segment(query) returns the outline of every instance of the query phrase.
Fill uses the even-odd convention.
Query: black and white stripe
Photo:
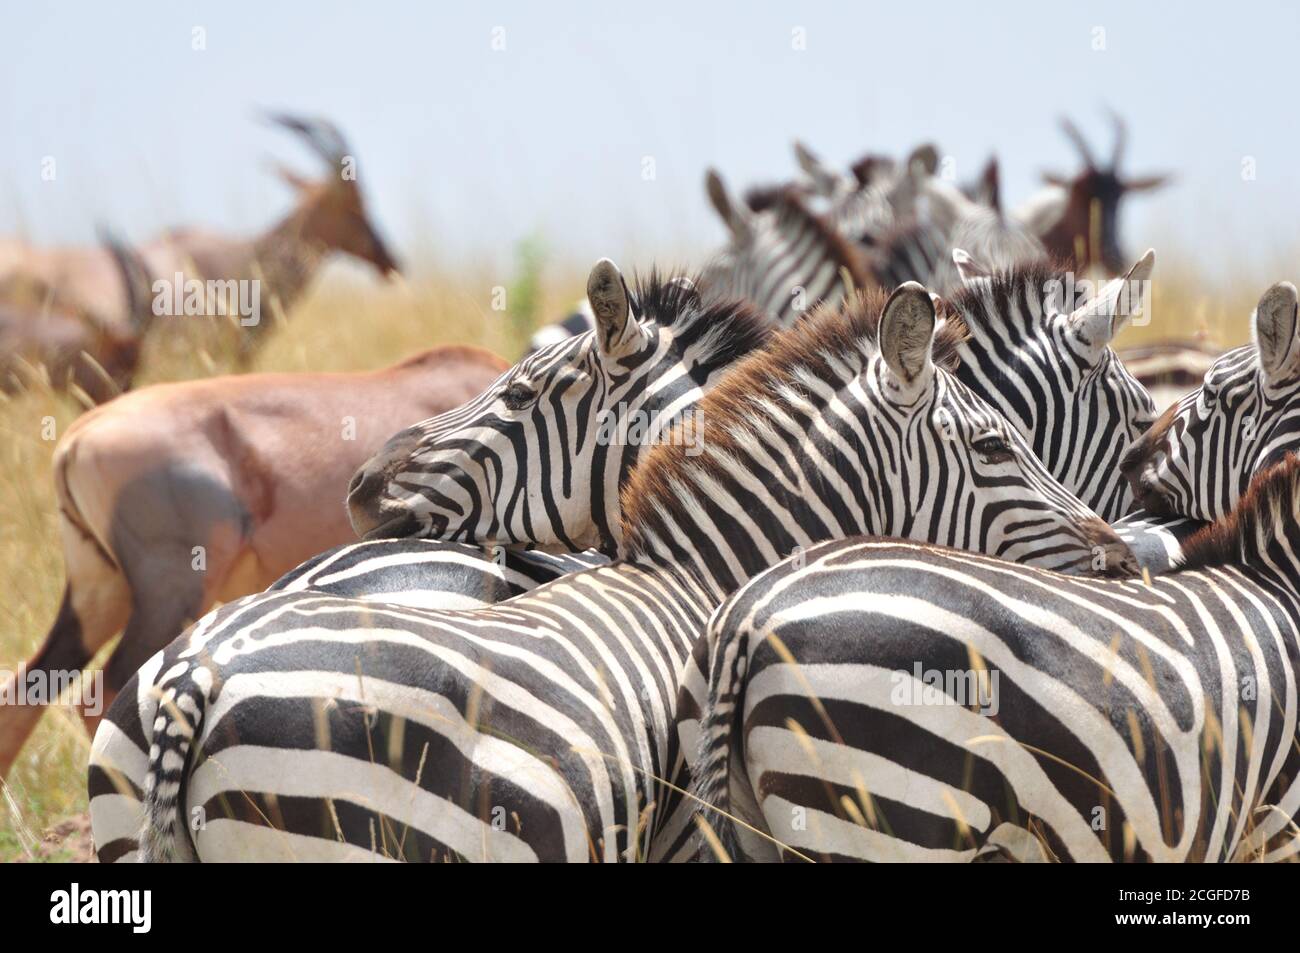
[[[705,812],[724,854],[755,859],[958,861],[997,857],[1021,860],[1211,861],[1295,859],[1300,853],[1300,696],[1300,562],[1293,541],[1300,532],[1300,465],[1294,457],[1261,476],[1237,515],[1188,544],[1188,569],[1144,582],[1082,579],[938,548],[877,539],[825,544],[754,579],[719,609],[710,626],[711,678],[696,792],[717,810]],[[733,811],[760,833],[731,821]]]

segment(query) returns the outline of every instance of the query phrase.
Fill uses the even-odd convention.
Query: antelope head
[[[1072,178],[1050,173],[1044,175],[1045,182],[1067,190],[1066,206],[1061,218],[1041,237],[1050,254],[1073,264],[1082,273],[1097,265],[1110,275],[1121,273],[1127,260],[1118,241],[1118,208],[1121,199],[1128,193],[1154,190],[1167,183],[1168,175],[1154,175],[1132,178],[1123,177],[1121,169],[1127,138],[1126,125],[1117,114],[1111,113],[1116,135],[1109,163],[1100,163],[1075,125],[1067,117],[1061,120],[1063,131],[1077,149],[1084,168]]]
[[[353,154],[336,126],[323,119],[305,119],[274,113],[269,120],[293,132],[326,163],[329,171],[324,178],[312,180],[285,169],[279,170],[281,176],[299,195],[296,213],[304,239],[368,262],[381,274],[390,275],[400,272],[399,266],[368,217],[363,197],[357,183]]]

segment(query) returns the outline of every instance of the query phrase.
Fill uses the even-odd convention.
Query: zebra
[[[1168,409],[1148,432],[1127,451],[1121,467],[1141,505],[1156,514],[1175,514],[1209,521],[1225,516],[1237,502],[1254,476],[1289,452],[1300,452],[1300,322],[1297,318],[1297,287],[1280,281],[1265,291],[1250,319],[1255,342],[1230,351],[1212,365],[1201,387]]]
[[[1300,459],[1289,455],[1258,474],[1235,511],[1187,542],[1180,571],[1145,582],[1078,578],[938,547],[891,540],[853,540],[825,543],[754,578],[718,609],[710,623],[711,678],[694,791],[708,808],[699,815],[710,833],[702,859],[971,861],[983,859],[1161,861],[1294,860],[1300,853],[1300,670],[1300,558],[1292,541],[1300,534]]]
[[[917,203],[928,179],[936,172],[939,160],[938,151],[931,143],[916,147],[900,165],[880,156],[867,156],[855,163],[852,169],[856,187],[848,187],[844,184],[831,199],[826,215],[836,230],[859,246],[871,247],[879,243],[884,235],[900,224],[914,220],[918,214]]]
[[[845,531],[924,535],[1061,568],[1091,569],[1132,572],[1130,555],[1108,527],[1055,484],[1012,428],[944,369],[955,359],[959,327],[937,322],[930,294],[913,284],[897,290],[881,308],[878,296],[800,326],[744,360],[700,405],[701,451],[676,438],[658,444],[634,472],[626,496],[623,558],[609,566],[573,574],[487,610],[433,613],[296,592],[270,593],[229,604],[201,621],[140,673],[138,728],[136,742],[152,744],[145,790],[149,818],[140,850],[146,859],[168,859],[191,851],[176,814],[181,794],[209,815],[195,837],[202,856],[366,856],[370,854],[617,859],[644,856],[664,814],[656,787],[674,765],[670,727],[677,669],[713,607],[733,588],[791,546]],[[639,332],[621,276],[603,262],[590,279],[600,341],[625,348]],[[514,491],[497,481],[481,499],[496,509],[510,504]],[[453,433],[445,438],[450,467],[469,466]],[[496,457],[521,446],[498,430]],[[270,832],[262,818],[280,819],[293,833]],[[389,836],[390,825],[409,826],[410,839]],[[538,393],[529,402],[545,406],[553,393]],[[110,741],[102,727],[95,750]],[[372,753],[395,769],[371,764]]]
[[[711,204],[730,233],[730,242],[706,263],[700,275],[701,291],[720,299],[742,298],[755,304],[778,327],[788,327],[820,302],[839,303],[849,286],[867,287],[871,281],[861,254],[822,216],[812,211],[797,190],[787,189],[773,199],[769,208],[756,214],[732,200],[720,175],[710,168],[706,175],[706,190]]]

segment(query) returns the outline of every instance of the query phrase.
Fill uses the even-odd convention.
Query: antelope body
[[[242,375],[154,386],[125,395],[82,416],[68,430],[55,453],[54,468],[67,580],[58,618],[26,671],[79,670],[125,624],[122,640],[105,666],[106,694],[111,696],[149,656],[215,603],[262,590],[295,566],[320,552],[354,539],[344,504],[349,479],[394,430],[457,407],[486,389],[508,366],[498,357],[474,347],[435,348],[383,370],[359,373]],[[41,714],[39,707],[0,706],[0,777],[6,771]]]

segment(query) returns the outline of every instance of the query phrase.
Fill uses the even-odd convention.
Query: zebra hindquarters
[[[616,859],[619,837],[603,833],[626,823],[611,823],[610,771],[599,752],[608,749],[607,739],[578,737],[578,714],[544,692],[526,645],[490,652],[472,626],[438,625],[469,614],[420,614],[398,606],[366,605],[305,592],[257,596],[226,635],[210,635],[222,622],[209,624],[208,642],[189,672],[163,683],[164,696],[189,697],[198,673],[210,667],[212,688],[200,711],[201,734],[188,756],[180,807],[200,860],[505,861]]]
[[[754,827],[773,841],[786,861],[966,861],[1004,857],[1039,861],[1048,855],[1030,832],[1034,824],[1001,770],[1000,761],[967,742],[999,732],[988,711],[979,709],[988,672],[959,635],[933,629],[917,619],[916,605],[892,606],[893,593],[909,592],[881,559],[864,574],[849,574],[837,563],[841,542],[810,549],[804,561],[789,561],[753,579],[715,617],[716,642],[710,688],[710,709],[731,707],[730,752],[708,743],[708,721],[701,771],[728,774],[725,801],[743,822],[747,811],[736,801],[738,792],[752,791],[762,822]],[[928,690],[927,672],[960,673],[975,694],[968,708],[950,704]],[[732,836],[741,856],[752,858],[751,837]]]
[[[203,750],[188,778],[188,806],[206,819],[194,836],[200,859],[335,861],[550,861],[589,858],[586,822],[562,773],[550,760],[532,753],[548,746],[521,723],[505,697],[494,696],[491,676],[481,673],[483,689],[466,673],[479,666],[472,657],[431,659],[399,641],[380,646],[314,644],[297,647],[312,664],[308,671],[287,658],[246,672],[224,671],[220,693],[209,707]]]

